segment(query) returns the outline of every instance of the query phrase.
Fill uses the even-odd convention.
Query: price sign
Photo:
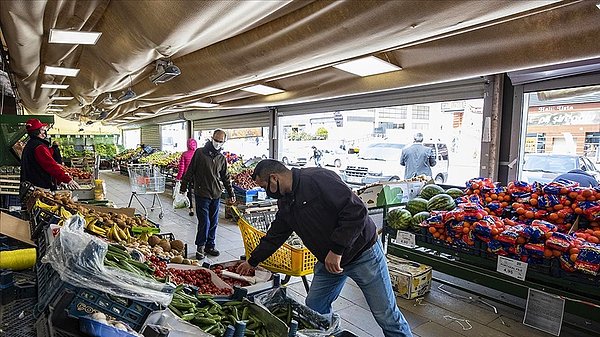
[[[266,191],[259,191],[258,194],[257,199],[260,200],[265,200],[267,198],[266,193]]]
[[[515,278],[523,281],[525,279],[527,268],[527,263],[519,261],[502,256],[498,256],[497,267],[497,271],[501,273]]]
[[[411,248],[413,248],[416,246],[415,239],[415,235],[412,233],[404,231],[397,231],[396,239],[395,240],[397,244]]]
[[[523,324],[527,325],[559,337],[561,329],[564,313],[565,300],[558,296],[534,289],[529,288],[528,296]]]

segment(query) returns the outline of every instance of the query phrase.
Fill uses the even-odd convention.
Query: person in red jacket
[[[29,119],[26,123],[26,129],[30,138],[22,151],[20,179],[21,183],[27,181],[37,187],[54,190],[61,184],[65,184],[68,189],[76,189],[80,187],[64,170],[53,158],[53,151],[47,139],[47,124],[42,123],[37,119]]]
[[[187,151],[183,153],[180,159],[178,169],[178,173],[176,177],[176,181],[180,181],[182,177],[185,173],[190,165],[196,149],[197,149],[197,143],[195,139],[191,138],[187,140]],[[193,205],[194,194],[193,193],[193,185],[187,190],[187,195],[190,202],[189,211],[189,216],[194,216]],[[178,193],[180,191],[174,191],[174,193]]]

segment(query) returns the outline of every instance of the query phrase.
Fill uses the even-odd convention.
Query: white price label
[[[265,200],[267,198],[266,191],[259,191],[257,196],[258,200]]]
[[[413,248],[416,246],[415,239],[415,235],[412,233],[404,231],[397,231],[396,239],[395,239],[397,244],[411,248]]]
[[[501,273],[515,278],[524,281],[526,276],[527,268],[528,264],[524,262],[512,259],[502,256],[498,256],[497,271]]]

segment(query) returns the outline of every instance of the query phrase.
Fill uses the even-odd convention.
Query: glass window
[[[161,148],[163,151],[174,152],[183,152],[187,150],[187,122],[180,122],[178,123],[169,124],[165,125],[161,125],[161,129],[160,131],[162,144]]]
[[[245,161],[257,158],[269,158],[269,127],[258,127],[254,128],[223,129],[227,134],[227,140],[223,147],[223,150],[236,154],[241,157]],[[213,130],[194,131],[194,138],[198,140],[200,147],[212,138]]]
[[[533,92],[524,94],[524,142],[521,146],[524,155],[518,179],[532,183],[536,181],[543,183],[551,182],[560,174],[576,168],[589,169],[588,162],[592,164],[600,162],[600,154],[598,148],[600,141],[600,86],[592,86]]]
[[[137,128],[139,129],[123,130],[123,145],[125,149],[134,149],[138,147],[140,145],[141,141],[141,129]]]
[[[437,149],[438,161],[432,172],[438,183],[462,186],[468,179],[479,176],[481,143],[483,99],[468,100],[341,111],[278,117],[278,159],[290,166],[320,166],[336,171],[344,181],[350,184],[366,184],[395,177],[404,178],[404,168],[400,164],[402,149],[411,145],[415,133],[420,132],[424,134],[425,142]],[[455,122],[454,113],[461,113],[462,122],[458,127]],[[423,119],[403,119],[405,112]]]

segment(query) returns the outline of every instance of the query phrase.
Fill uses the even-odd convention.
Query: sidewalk
[[[440,283],[434,281],[430,292],[421,300],[411,300],[397,299],[398,305],[411,326],[415,337],[535,337],[552,336],[538,330],[522,325],[523,311],[489,301],[498,311],[497,315],[488,305],[477,303],[470,303],[459,295],[477,297],[445,285],[439,290]],[[334,311],[341,316],[343,328],[363,337],[383,337],[381,330],[371,314],[363,294],[353,281],[348,280],[339,298],[333,304]],[[164,219],[158,219],[159,211],[149,212],[149,218],[160,224],[161,232],[173,232],[176,237],[188,244],[189,253],[193,256],[195,249],[194,241],[197,221],[195,217],[189,217],[187,209],[173,210],[171,195],[169,190],[160,196],[164,206]],[[245,254],[242,238],[237,225],[222,218],[222,211],[217,235],[216,244],[221,253],[219,257],[210,259],[214,262],[228,261],[236,259]],[[116,172],[101,172],[100,177],[106,181],[108,199],[114,201],[117,207],[127,207],[131,194],[128,178]],[[303,303],[306,292],[300,278],[292,278],[288,286],[291,295]],[[152,204],[152,195],[140,195],[139,197],[147,208]],[[562,336],[576,337],[584,335],[563,329]],[[142,208],[134,199],[132,206],[142,213]]]

